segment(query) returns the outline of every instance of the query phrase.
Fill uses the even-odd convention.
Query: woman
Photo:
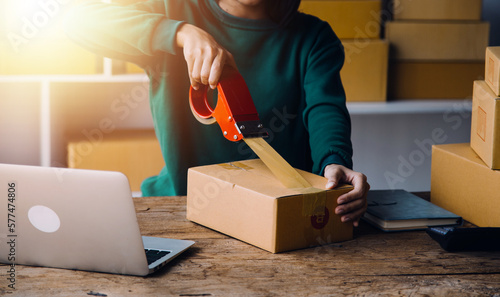
[[[369,186],[363,174],[352,171],[352,148],[350,140],[350,119],[345,104],[345,96],[339,73],[344,61],[343,47],[328,24],[312,16],[296,12],[301,0],[151,0],[127,6],[121,6],[98,3],[87,3],[75,8],[67,20],[67,30],[70,37],[96,53],[133,62],[145,69],[150,79],[150,104],[156,132],[166,164],[160,175],[146,179],[141,187],[144,196],[184,195],[186,191],[186,175],[188,167],[247,159],[256,156],[242,143],[232,143],[223,138],[217,125],[201,126],[192,115],[188,103],[187,96],[190,85],[197,90],[202,84],[215,88],[225,65],[237,68],[247,83],[262,123],[267,127],[270,137],[266,140],[294,167],[323,175],[329,180],[325,188],[332,188],[341,183],[354,184],[354,190],[338,198],[339,205],[334,212],[341,215],[344,222],[352,221],[356,227],[366,208],[366,196]]]

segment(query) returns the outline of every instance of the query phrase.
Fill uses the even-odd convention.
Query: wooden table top
[[[145,198],[134,198],[139,222],[143,235],[195,240],[196,244],[166,267],[149,277],[139,277],[37,267],[16,266],[16,290],[9,289],[6,273],[8,266],[0,265],[0,295],[11,296],[282,296],[452,296],[500,296],[500,252],[471,252],[449,253],[445,251],[423,231],[412,231],[393,233],[384,233],[362,222],[355,230],[355,239],[345,242],[278,254],[273,254],[193,223],[185,219],[185,197],[149,197]]]

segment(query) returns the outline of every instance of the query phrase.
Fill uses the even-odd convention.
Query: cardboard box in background
[[[68,168],[75,168],[117,171],[122,172],[128,177],[132,191],[140,191],[140,185],[145,178],[158,174],[165,165],[157,138],[153,130],[122,130],[108,134],[100,141],[90,141],[84,137],[70,141],[68,144]]]
[[[387,22],[385,28],[385,36],[391,45],[390,59],[410,61],[484,61],[484,52],[489,40],[489,22],[418,22],[398,21],[396,22]]]
[[[357,38],[361,39],[370,38],[376,39],[380,38],[380,27],[381,21],[380,17],[382,9],[382,0],[320,0],[318,1],[306,0],[301,2],[299,11],[316,16],[322,20],[327,21],[340,39],[353,39]]]
[[[344,45],[345,59],[344,65],[340,73],[348,102],[361,101],[386,101],[387,95],[388,56],[389,52],[389,45],[387,41],[383,40],[347,40],[343,39],[342,44]]]
[[[492,90],[495,95],[500,96],[500,46],[498,47],[488,47],[486,51],[485,79],[487,83]]]
[[[304,189],[288,189],[282,185],[260,159],[190,168],[188,172],[187,213],[187,219],[274,253],[315,246],[352,239],[353,234],[352,223],[342,223],[339,216],[334,213],[338,196],[351,190],[353,186],[346,186],[327,191],[323,190],[318,193],[309,193]],[[326,183],[325,178],[299,170],[300,174],[316,188],[323,189]]]
[[[460,144],[450,144],[433,146],[432,154],[431,177],[431,202],[456,214],[463,217],[466,220],[480,227],[500,227],[500,171],[492,170],[487,166],[483,162],[472,149],[468,143],[462,143]]]
[[[393,15],[395,20],[464,20],[477,21],[481,20],[482,6],[482,0],[393,0]]]
[[[437,63],[389,61],[388,98],[401,100],[410,99],[464,99],[472,97],[473,89],[473,81],[482,78],[484,74],[484,62],[465,62],[461,63],[457,62],[443,62]]]
[[[491,169],[500,169],[500,98],[495,95],[486,83],[485,81],[474,81],[472,108],[471,129],[471,147]]]
[[[142,74],[145,73],[145,70],[133,63],[128,62],[127,64],[126,62],[126,72],[129,73],[138,73]]]

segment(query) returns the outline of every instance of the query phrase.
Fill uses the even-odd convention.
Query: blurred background
[[[399,0],[390,1],[374,0],[302,0],[301,11],[315,15],[329,22],[343,43],[346,51],[346,62],[341,74],[346,90],[353,125],[354,169],[366,173],[373,189],[403,188],[409,191],[430,191],[430,148],[431,144],[469,142],[471,102],[473,81],[484,77],[484,51],[487,46],[500,46],[500,0],[468,0],[469,7],[461,7],[469,14],[458,18],[450,15],[457,10],[432,4],[447,1]],[[0,163],[117,170],[128,174],[133,191],[138,191],[141,179],[159,172],[163,163],[155,137],[148,102],[148,79],[142,70],[135,65],[98,56],[80,47],[65,36],[63,20],[66,12],[77,2],[70,0],[0,0]],[[406,47],[427,34],[424,25],[441,34],[453,37],[459,29],[462,43],[482,50],[474,56],[461,56],[460,47],[440,43],[441,52],[423,57],[416,56]],[[136,2],[129,1],[115,1],[120,4]]]

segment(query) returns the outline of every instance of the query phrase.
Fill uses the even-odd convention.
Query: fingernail
[[[335,183],[330,181],[326,184],[325,188],[327,189],[331,189],[334,188],[335,184]]]
[[[352,218],[347,217],[343,217],[342,220],[342,222],[346,223],[352,220],[350,219]]]
[[[342,214],[344,211],[344,209],[340,207],[336,208],[335,214],[336,213],[338,215]]]

